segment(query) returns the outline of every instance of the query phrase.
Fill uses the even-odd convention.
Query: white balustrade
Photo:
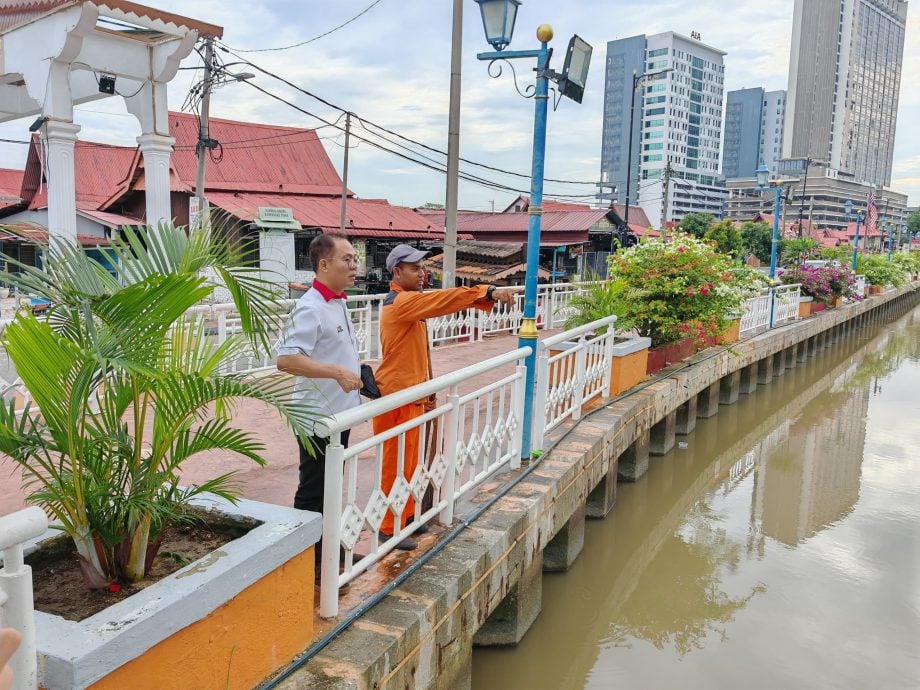
[[[604,396],[609,397],[611,393],[610,387],[616,316],[609,316],[539,341],[538,345],[532,437],[532,448],[542,449],[545,433],[553,429],[569,418],[576,422],[580,419],[583,405],[596,397]],[[595,336],[595,331],[606,329],[601,335]]]
[[[789,321],[798,319],[799,309],[799,303],[801,295],[801,287],[798,283],[797,284],[784,285],[773,288],[773,324],[775,325]]]
[[[529,347],[516,350],[329,417],[316,425],[318,435],[331,437],[326,452],[321,573],[320,616],[333,618],[338,612],[338,589],[372,566],[418,528],[436,517],[444,524],[452,523],[456,502],[503,466],[516,470],[520,465],[523,424],[524,359],[532,352]],[[344,448],[341,433],[370,422],[377,416],[445,390],[448,397],[430,411]],[[396,480],[386,494],[382,490],[384,444],[394,446],[397,463]],[[399,520],[410,499],[414,499],[413,521],[402,527]],[[394,518],[393,534],[384,536],[380,529],[387,512]],[[460,388],[470,386],[478,376],[489,380],[471,392],[463,393]],[[404,478],[406,463],[417,463],[409,481]],[[428,492],[432,497],[430,507],[422,507]],[[340,548],[344,551],[344,566],[340,574]]]
[[[742,336],[763,329],[769,328],[770,324],[770,317],[772,302],[772,294],[770,288],[763,288],[758,296],[745,300],[743,307],[743,313],[740,326],[740,333]]]
[[[865,295],[865,289],[867,285],[865,275],[856,275],[854,278],[854,291],[857,296],[861,298]]]
[[[13,656],[9,664],[13,672],[16,690],[34,690],[37,686],[37,662],[35,642],[35,627],[33,605],[33,592],[31,568],[24,563],[23,542],[38,537],[46,531],[48,523],[45,513],[37,507],[32,507],[0,517],[0,549],[3,559],[3,566],[0,570],[0,627],[12,627],[21,634],[22,640],[19,649]]]

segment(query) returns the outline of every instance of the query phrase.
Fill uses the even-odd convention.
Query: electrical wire
[[[217,42],[217,47],[229,53],[249,66],[265,75],[277,80],[333,109],[343,113],[347,110],[320,96],[311,92],[281,76],[248,60],[234,51],[224,44]],[[446,152],[423,143],[352,113],[353,117],[362,123],[365,128],[372,127],[436,154],[446,157]],[[459,160],[470,165],[521,178],[530,179],[531,175],[506,170],[460,157]],[[552,178],[544,178],[544,182],[550,182],[560,184],[571,184],[596,186],[595,182],[563,180]],[[593,198],[593,195],[584,194],[576,196]]]
[[[323,33],[305,41],[287,46],[271,48],[251,49],[235,49],[239,52],[247,53],[270,52],[283,51],[303,46],[309,44],[327,36],[341,29],[350,24],[368,12],[375,6],[381,2],[381,0],[376,0],[356,15],[339,25]]]

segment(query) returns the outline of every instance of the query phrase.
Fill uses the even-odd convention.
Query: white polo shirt
[[[335,298],[327,300],[316,287],[312,287],[297,301],[277,350],[277,355],[290,355],[303,354],[319,362],[340,365],[360,376],[360,364],[357,351],[357,345],[344,299]],[[344,392],[335,379],[309,379],[296,376],[294,399],[298,402],[305,402],[315,407],[318,416],[324,416],[349,409],[360,404],[360,395],[358,391]]]

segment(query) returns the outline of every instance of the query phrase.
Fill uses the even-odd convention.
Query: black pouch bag
[[[360,391],[361,395],[372,400],[380,398],[381,394],[376,383],[373,370],[371,366],[367,364],[361,364],[360,368],[361,370],[360,376],[361,376],[362,387]]]

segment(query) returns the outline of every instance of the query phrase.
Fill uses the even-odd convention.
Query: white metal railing
[[[798,319],[801,288],[801,284],[791,284],[789,285],[784,285],[773,288],[773,325],[792,320]]]
[[[40,508],[32,507],[0,517],[0,551],[3,557],[3,566],[0,570],[0,627],[12,627],[22,635],[20,647],[9,663],[15,679],[15,689],[34,690],[37,686],[37,665],[33,603],[33,590],[31,568],[24,563],[23,542],[37,537],[44,533],[48,525],[47,517]]]
[[[865,295],[865,289],[867,284],[866,279],[864,275],[856,275],[854,278],[854,290],[855,294],[861,298]]]
[[[743,335],[762,329],[769,328],[772,301],[770,288],[763,288],[758,296],[745,300],[743,307],[744,311],[741,319],[740,328],[740,334]]]
[[[613,349],[616,334],[614,328],[617,316],[610,316],[539,341],[536,368],[536,397],[534,407],[532,438],[534,448],[542,448],[545,433],[560,425],[566,419],[579,420],[583,405],[595,397],[611,395],[611,376]],[[594,332],[606,328],[604,333],[595,337]]]
[[[525,373],[524,360],[532,350],[524,347],[330,417],[317,424],[317,434],[331,438],[326,453],[321,571],[320,616],[331,617],[337,614],[339,588],[365,571],[421,526],[437,516],[443,524],[451,524],[456,502],[504,465],[519,468],[523,427],[522,413]],[[446,389],[448,399],[424,413],[345,448],[341,441],[341,434],[386,413]],[[382,489],[384,446],[396,458],[396,480],[386,494]],[[461,395],[460,387],[486,374],[492,380],[473,391]],[[392,535],[382,535],[381,526],[388,512],[394,519]],[[412,521],[403,528],[400,517],[413,501]],[[404,479],[407,465],[417,465],[409,480]],[[425,495],[431,491],[431,507],[423,507]],[[370,486],[359,484],[359,465],[365,482],[370,478]],[[343,571],[339,573],[340,549],[344,551]],[[355,554],[359,542],[367,554]]]

